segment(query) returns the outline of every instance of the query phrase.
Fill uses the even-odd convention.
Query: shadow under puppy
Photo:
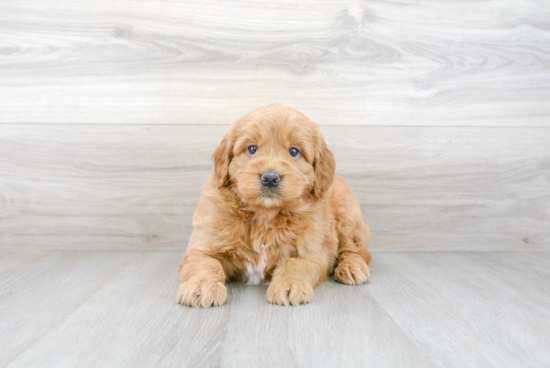
[[[351,285],[364,283],[370,275],[368,264],[371,258],[367,245],[370,236],[369,229],[363,222],[358,202],[343,179],[334,175],[335,163],[333,154],[327,147],[318,125],[299,112],[285,105],[275,104],[259,108],[234,121],[230,129],[213,155],[214,169],[210,179],[202,188],[202,197],[193,218],[194,229],[179,269],[180,283],[177,293],[177,303],[195,307],[221,306],[226,300],[227,292],[224,284],[227,280],[252,284],[270,284],[267,290],[267,302],[282,305],[296,305],[312,301],[315,286],[324,281],[332,272],[337,281]]]

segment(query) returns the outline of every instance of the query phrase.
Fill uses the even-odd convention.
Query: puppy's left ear
[[[214,152],[212,157],[214,164],[214,170],[213,174],[214,184],[218,189],[226,185],[229,181],[229,177],[228,170],[230,162],[232,158],[232,145],[233,147],[230,131],[224,137],[219,145]]]
[[[317,199],[322,197],[322,196],[331,186],[334,180],[335,166],[336,166],[333,152],[327,147],[326,143],[322,137],[320,137],[320,142],[321,140],[319,151],[315,157],[313,165],[315,173],[315,180],[312,192],[313,196]]]

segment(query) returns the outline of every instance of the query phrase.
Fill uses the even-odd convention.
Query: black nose
[[[265,171],[261,176],[261,184],[270,188],[279,185],[281,178],[279,174],[277,172],[273,171]]]

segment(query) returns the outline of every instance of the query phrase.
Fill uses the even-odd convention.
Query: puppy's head
[[[214,167],[213,181],[219,187],[229,187],[236,192],[243,202],[256,207],[267,208],[283,207],[300,197],[319,199],[333,182],[335,163],[333,154],[327,147],[318,125],[297,111],[285,105],[275,104],[259,108],[234,121],[230,129],[213,155]]]

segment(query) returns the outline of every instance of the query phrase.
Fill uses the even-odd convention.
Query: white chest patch
[[[264,276],[267,260],[267,256],[265,250],[265,245],[261,243],[259,247],[260,261],[256,265],[248,263],[246,264],[247,270],[247,274],[248,280],[246,284],[249,285],[258,285],[262,284],[264,280]]]

